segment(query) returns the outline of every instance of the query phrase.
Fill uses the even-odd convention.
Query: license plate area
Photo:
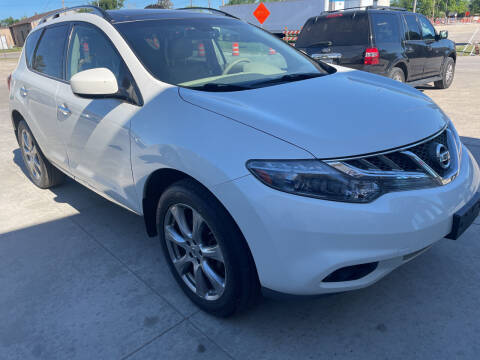
[[[480,192],[478,192],[467,204],[454,214],[453,218],[452,229],[450,233],[446,237],[446,238],[454,240],[458,239],[463,233],[473,222],[480,213]]]
[[[329,53],[325,54],[313,54],[310,56],[316,60],[319,60],[328,63],[335,64],[339,64],[342,54],[338,53]]]

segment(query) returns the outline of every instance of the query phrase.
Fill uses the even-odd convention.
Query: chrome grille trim
[[[340,171],[354,177],[372,177],[406,179],[418,179],[429,177],[433,179],[439,186],[448,184],[455,179],[459,172],[460,168],[461,144],[457,144],[454,133],[449,128],[445,128],[430,137],[412,145],[395,150],[361,156],[338,159],[324,160],[326,163]],[[443,171],[431,156],[429,147],[437,143],[444,144],[450,153],[451,162],[450,167]],[[432,145],[426,143],[431,141]]]

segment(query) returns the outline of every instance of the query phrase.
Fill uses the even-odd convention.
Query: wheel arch
[[[241,233],[239,226],[238,225],[229,212],[215,194],[199,181],[190,175],[177,169],[169,168],[163,168],[153,171],[148,177],[143,188],[142,205],[143,212],[147,233],[148,235],[152,237],[157,235],[156,221],[156,213],[158,202],[161,196],[169,186],[180,180],[187,179],[192,180],[202,187],[207,192],[222,206],[232,219]]]
[[[403,71],[404,75],[405,81],[408,81],[408,68],[404,60],[398,60],[395,62],[393,62],[393,64],[390,69],[390,70],[396,67],[399,68]]]
[[[19,123],[23,120],[26,121],[25,117],[17,110],[13,110],[11,114],[11,119],[14,132],[18,142],[18,136],[17,132]]]
[[[453,59],[456,64],[456,60],[457,56],[456,51],[452,51],[448,54],[447,58],[449,57]]]
[[[258,278],[258,273],[253,255],[249,245],[238,224],[228,210],[222,203],[215,194],[199,181],[193,177],[181,171],[171,168],[164,168],[156,170],[149,175],[144,186],[142,203],[143,213],[147,234],[151,237],[158,235],[156,224],[156,213],[159,199],[168,187],[180,180],[186,179],[190,179],[198,184],[215,199],[218,203],[226,212],[232,221],[237,230],[241,235],[250,255],[252,261],[255,268],[255,272]]]

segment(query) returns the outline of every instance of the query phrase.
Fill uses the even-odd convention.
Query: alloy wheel
[[[394,73],[393,80],[400,82],[403,82],[402,76],[398,73],[396,73],[395,75]]]
[[[453,77],[454,70],[453,69],[453,64],[449,63],[446,70],[446,79],[447,83],[450,83]]]
[[[201,298],[206,300],[213,301],[221,297],[225,289],[227,277],[223,253],[215,237],[208,224],[196,210],[189,206],[184,204],[175,204],[170,207],[165,215],[164,228],[165,240],[170,258],[178,274],[191,291]]]
[[[42,174],[38,151],[36,146],[32,138],[32,137],[28,131],[24,129],[21,134],[22,150],[25,162],[32,176],[37,180],[41,178]]]

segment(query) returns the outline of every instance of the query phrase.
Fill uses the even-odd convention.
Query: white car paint
[[[27,69],[23,53],[12,79],[10,109],[23,115],[46,156],[59,168],[101,195],[141,215],[146,182],[154,171],[166,168],[175,169],[191,176],[210,190],[228,210],[242,230],[254,258],[261,284],[269,289],[292,294],[314,294],[353,289],[373,283],[404,262],[403,256],[424,249],[445,236],[450,230],[453,213],[464,205],[479,189],[480,175],[478,166],[465,147],[459,176],[449,185],[428,189],[389,193],[368,204],[341,203],[287,194],[267,187],[251,175],[244,164],[251,159],[298,159],[331,158],[363,154],[390,149],[416,142],[433,134],[446,125],[448,118],[430,99],[416,90],[383,77],[339,68],[337,73],[329,76],[235,93],[208,93],[181,88],[158,81],[145,69],[123,38],[110,23],[93,14],[75,14],[53,19],[40,27],[64,21],[84,21],[97,26],[111,39],[135,79],[144,100],[142,107],[112,99],[100,102],[75,96],[69,84],[48,79]],[[379,260],[379,267],[372,273],[358,281],[326,284],[320,280],[339,267]],[[72,114],[66,119],[58,109],[58,105],[67,105]],[[29,81],[28,97],[22,96],[22,87]]]

